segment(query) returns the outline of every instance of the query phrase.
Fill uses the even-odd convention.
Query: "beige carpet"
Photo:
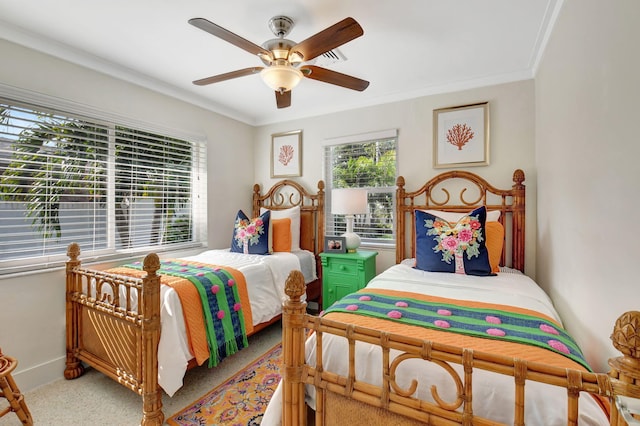
[[[40,426],[81,426],[85,425],[100,426],[129,426],[138,425],[142,416],[142,402],[141,397],[91,368],[80,378],[68,381],[63,378],[26,393],[25,400],[33,416],[35,425]],[[184,381],[184,385],[173,397],[163,396],[163,409],[166,418],[179,411],[233,375],[242,368],[281,341],[281,323],[279,322],[249,338],[249,347],[226,359],[218,367],[210,369],[205,366],[198,367],[187,372]],[[0,418],[0,426],[19,426],[21,424],[14,412]],[[0,407],[4,407],[4,400],[0,400]]]

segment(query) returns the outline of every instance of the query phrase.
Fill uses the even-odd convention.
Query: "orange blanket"
[[[181,302],[189,347],[198,365],[202,365],[210,356],[206,333],[202,303],[198,291],[190,281],[184,278],[168,275],[161,275],[161,283],[172,287],[176,292]],[[252,334],[253,330],[253,322],[245,278],[243,274],[236,269],[225,266],[219,266],[232,274],[237,285],[242,305],[246,331],[247,335]],[[139,278],[146,276],[145,271],[123,267],[115,267],[106,272]],[[187,262],[194,265],[201,265],[210,268],[214,268],[218,265],[207,265],[195,262]]]
[[[561,355],[538,347],[523,346],[522,344],[491,339],[487,339],[439,330],[378,319],[366,316],[332,312],[325,315],[328,319],[357,324],[362,326],[422,339],[434,341],[444,344],[460,347],[471,348],[475,350],[491,353],[499,353],[506,356],[522,358],[527,360],[565,367],[576,368],[586,371],[583,367]],[[378,293],[393,296],[402,296],[410,298],[433,302],[452,303],[451,299],[406,292],[380,289],[365,289],[370,293]],[[470,301],[464,301],[456,300],[455,303],[460,306],[479,307],[501,310],[504,306],[493,304]],[[513,308],[509,310],[525,314],[540,315],[525,309]],[[554,322],[551,318],[546,317],[547,320]]]

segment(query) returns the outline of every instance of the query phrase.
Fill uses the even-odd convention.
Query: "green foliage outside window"
[[[116,249],[130,248],[136,245],[132,239],[137,218],[131,209],[134,204],[143,199],[151,200],[152,212],[144,214],[151,217],[151,245],[192,241],[193,214],[190,206],[192,194],[193,147],[189,142],[122,126],[68,117],[14,105],[0,103],[0,199],[4,206],[18,206],[18,215],[21,209],[43,241],[52,240],[47,246],[61,244],[56,251],[64,253],[69,238],[73,238],[77,228],[89,226],[71,222],[76,213],[67,211],[67,226],[60,217],[64,206],[94,205],[91,209],[102,209],[104,219],[107,211],[115,212]],[[0,230],[15,239],[20,239],[9,226],[1,226]],[[96,238],[106,240],[106,223],[97,232]],[[34,236],[24,235],[22,244]],[[21,254],[13,248],[8,250],[15,250],[8,256]]]

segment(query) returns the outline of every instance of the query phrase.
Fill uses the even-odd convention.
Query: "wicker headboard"
[[[301,214],[301,224],[300,247],[317,255],[322,252],[324,241],[324,181],[320,180],[317,185],[318,191],[314,194],[308,191],[297,182],[290,180],[282,180],[273,185],[264,195],[260,194],[260,185],[254,184],[253,203],[253,217],[259,216],[261,206],[273,210],[283,210],[296,206],[300,206]]]
[[[435,176],[415,192],[407,192],[404,187],[406,181],[401,175],[397,178],[396,201],[396,263],[400,263],[404,258],[414,257],[416,240],[414,223],[416,210],[439,210],[457,212],[467,212],[484,204],[488,210],[501,210],[500,221],[505,228],[505,239],[500,264],[524,271],[525,249],[525,197],[524,172],[518,168],[513,174],[513,187],[507,190],[498,189],[476,174],[464,171],[450,171]]]

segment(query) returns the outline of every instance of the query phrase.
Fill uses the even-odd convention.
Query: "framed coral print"
[[[283,133],[272,134],[271,153],[271,178],[291,177],[302,176],[302,130],[297,130]]]
[[[484,166],[489,164],[489,104],[487,102],[434,110],[433,115],[434,132],[433,137],[433,160],[434,168],[441,168],[475,166]]]

